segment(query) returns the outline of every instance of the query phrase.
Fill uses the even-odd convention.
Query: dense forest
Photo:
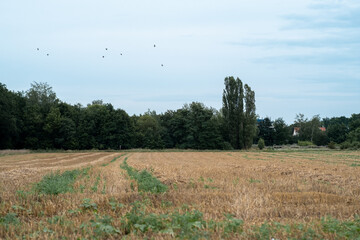
[[[223,107],[219,111],[198,102],[186,103],[182,108],[175,110],[169,110],[160,114],[150,110],[144,114],[129,116],[123,109],[116,109],[109,103],[105,103],[101,100],[96,100],[86,106],[69,104],[58,99],[56,94],[48,84],[34,82],[26,92],[14,92],[7,89],[5,85],[0,83],[0,149],[121,149],[140,148],[159,149],[168,148],[191,149],[248,149],[261,138],[267,146],[309,142],[312,144],[334,146],[338,144],[343,148],[360,148],[360,114],[353,114],[350,118],[342,117],[327,118],[321,119],[318,115],[308,119],[302,114],[298,114],[293,124],[288,126],[281,117],[273,121],[269,118],[259,119],[255,113],[255,94],[247,84],[243,85],[239,78],[227,77],[224,82],[225,87],[223,91]],[[295,135],[294,129],[298,130]]]

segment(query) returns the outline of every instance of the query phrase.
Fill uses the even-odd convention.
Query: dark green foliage
[[[346,149],[355,150],[360,149],[360,140],[359,142],[355,142],[354,140],[354,142],[346,141],[347,142],[343,142],[341,145],[340,143],[340,149],[344,150]]]
[[[258,147],[261,151],[265,146],[265,143],[263,139],[261,137],[258,142]]]
[[[244,85],[239,78],[227,77],[224,82],[225,86],[223,93],[223,106],[220,112],[212,108],[205,107],[202,103],[194,102],[185,105],[180,109],[159,114],[154,111],[148,111],[143,115],[130,117],[124,110],[114,108],[111,104],[96,100],[84,107],[79,104],[71,105],[60,101],[51,87],[46,83],[32,83],[30,89],[22,93],[17,93],[9,91],[4,84],[0,84],[0,149],[66,149],[118,149],[141,148],[157,149],[168,148],[193,149],[225,149],[225,150],[250,148],[256,133],[255,120],[255,94],[248,85]],[[265,119],[264,126],[260,124],[258,128],[259,135],[255,142],[261,137],[265,140],[265,145],[277,145],[297,143],[299,141],[310,141],[317,145],[326,145],[331,141],[341,145],[341,149],[358,149],[360,140],[360,114],[356,113],[349,118],[343,116],[322,119],[317,114],[309,120],[302,114],[298,114],[293,125],[289,126],[280,118],[273,122],[269,119]],[[292,136],[294,127],[300,127],[300,136]],[[327,128],[325,132],[318,129],[323,126]]]
[[[176,111],[168,111],[160,116],[160,122],[163,127],[161,134],[164,141],[165,147],[170,148],[193,149],[223,149],[224,143],[221,132],[222,122],[222,118],[218,112],[214,109],[205,107],[203,103],[193,102],[189,105],[185,104],[183,108]]]
[[[60,174],[59,172],[55,173],[51,173],[47,175],[45,175],[41,181],[34,186],[34,190],[38,193],[43,194],[57,195],[61,193],[72,192],[73,190],[73,185],[77,177],[81,172],[80,170],[74,170],[70,171],[65,171],[64,173]]]
[[[259,121],[258,126],[258,137],[262,139],[265,143],[266,146],[270,146],[274,145],[275,141],[275,129],[273,125],[273,123],[270,119],[270,118],[267,117],[262,120]]]
[[[164,148],[164,143],[161,137],[161,131],[162,129],[160,125],[160,121],[158,115],[157,117],[156,112],[152,112],[148,111],[148,112],[138,118],[136,118],[136,143],[137,147],[144,148],[156,149],[160,149]]]
[[[234,77],[227,77],[224,81],[225,87],[223,94],[223,104],[222,111],[224,119],[225,140],[229,142],[236,149],[246,149],[251,148],[256,133],[255,94],[247,84],[243,87],[242,81],[238,78],[235,81]]]
[[[273,123],[275,133],[274,134],[274,144],[276,145],[280,145],[289,143],[289,138],[290,140],[291,136],[289,133],[289,127],[288,127],[285,122],[282,118],[277,118]]]
[[[243,136],[244,148],[247,149],[251,148],[256,132],[256,116],[255,109],[256,111],[255,100],[255,92],[251,90],[250,85],[249,87],[246,83],[244,87],[245,91],[245,97],[244,95],[245,106],[245,112],[243,128]]]
[[[318,132],[313,138],[313,143],[318,146],[325,146],[329,143],[329,139],[326,133],[324,132]]]
[[[310,141],[298,141],[298,145],[301,146],[313,146],[313,143]]]
[[[333,141],[329,142],[328,147],[330,149],[335,149],[336,147],[335,142],[331,142]]]
[[[242,82],[238,77],[235,81],[235,77],[226,77],[224,81],[225,87],[223,94],[223,103],[222,112],[224,117],[226,137],[225,140],[228,140],[232,146],[236,149],[240,149],[244,147],[243,131],[244,125],[244,91]]]
[[[143,192],[159,193],[163,193],[167,191],[168,187],[160,182],[159,180],[146,170],[139,171],[131,167],[127,164],[126,160],[123,160],[125,161],[121,164],[121,168],[127,171],[128,175],[137,182],[138,187],[138,191]]]
[[[336,123],[329,125],[329,127],[327,129],[327,134],[330,140],[336,143],[341,143],[345,141],[346,139],[346,134],[348,133],[348,129],[345,124],[341,123]]]
[[[0,83],[0,149],[21,148],[23,147],[22,137],[23,119],[23,114],[22,114],[25,103],[24,99],[21,93],[15,93],[8,90],[5,85]]]

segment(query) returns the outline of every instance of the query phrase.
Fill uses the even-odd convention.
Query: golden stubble
[[[81,237],[81,232],[74,233],[74,229],[94,218],[94,212],[86,211],[76,214],[69,213],[69,210],[77,210],[86,197],[98,205],[97,213],[117,219],[129,211],[134,201],[143,199],[136,190],[130,187],[133,182],[119,166],[126,157],[129,165],[139,170],[146,169],[169,187],[168,193],[157,195],[147,194],[146,198],[152,203],[147,207],[146,212],[159,214],[175,211],[186,205],[191,209],[196,209],[202,212],[206,220],[222,221],[226,213],[234,214],[236,218],[244,219],[245,227],[269,221],[275,221],[284,223],[317,221],[322,217],[330,215],[341,220],[350,219],[356,214],[360,215],[360,168],[351,165],[360,161],[360,152],[325,151],[289,152],[241,152],[130,152],[113,162],[110,161],[124,152],[43,153],[39,154],[8,155],[0,157],[0,215],[3,216],[9,212],[16,212],[23,224],[21,234],[25,235],[43,230],[43,225],[38,223],[54,216],[63,216],[73,223],[63,226],[56,226],[56,236]],[[30,195],[21,199],[15,191],[19,190],[30,190],[31,186],[49,172],[84,168],[91,167],[88,176],[79,179],[75,184],[76,192],[50,196]],[[109,201],[115,201],[124,204],[124,207],[115,211],[110,208]],[[0,233],[0,238],[10,238],[15,236],[3,229]],[[120,227],[120,222],[114,220],[114,227]],[[14,210],[13,206],[20,206],[24,209]],[[171,202],[169,206],[162,206],[167,202]],[[159,235],[158,239],[169,238]]]

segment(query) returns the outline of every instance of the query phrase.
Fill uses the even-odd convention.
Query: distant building
[[[298,136],[300,131],[300,127],[294,127],[293,136]]]
[[[300,127],[294,127],[293,136],[299,136],[300,131]],[[324,127],[319,127],[319,129],[320,131],[325,132],[326,130],[326,128]]]
[[[326,128],[324,127],[319,127],[319,129],[323,132],[327,131],[326,130]]]

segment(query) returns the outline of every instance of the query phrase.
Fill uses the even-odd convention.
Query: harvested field
[[[0,238],[59,238],[63,236],[69,239],[81,237],[92,238],[116,239],[126,235],[131,239],[148,237],[158,239],[167,239],[175,237],[190,238],[186,235],[181,235],[180,226],[173,227],[174,216],[182,219],[197,210],[203,215],[186,230],[199,238],[264,239],[268,237],[287,238],[300,238],[306,236],[316,239],[330,238],[328,239],[360,237],[360,228],[357,236],[324,230],[324,224],[333,219],[339,224],[355,224],[359,229],[360,221],[355,215],[360,215],[360,151],[316,151],[230,152],[99,152],[26,154],[8,155],[0,157],[0,216],[3,220],[14,213],[14,224],[0,224]],[[34,187],[47,173],[59,171],[59,173],[75,169],[83,170],[77,176],[71,191],[54,195],[39,193]],[[147,171],[168,187],[165,193],[152,193],[152,186],[148,192],[139,191],[138,178],[127,175],[135,169]],[[152,225],[145,222],[149,217],[158,224]],[[126,172],[124,166],[119,167],[125,160],[129,167]],[[131,225],[136,212],[137,222]],[[53,218],[61,219],[62,224],[58,224]],[[266,226],[268,236],[263,231]],[[140,207],[135,209],[138,203]]]

